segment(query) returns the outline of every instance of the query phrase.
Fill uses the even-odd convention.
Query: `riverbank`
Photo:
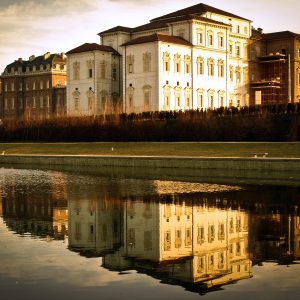
[[[223,158],[187,157],[163,156],[159,157],[147,156],[103,156],[63,155],[0,155],[0,166],[4,167],[56,169],[74,171],[83,169],[88,172],[93,172],[105,176],[120,176],[138,178],[146,178],[170,180],[179,180],[201,182],[260,184],[279,184],[300,186],[300,159],[282,158]]]

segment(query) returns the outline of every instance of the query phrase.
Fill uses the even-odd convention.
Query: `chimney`
[[[261,28],[257,28],[257,30],[261,35],[263,33],[263,29]]]
[[[48,59],[50,56],[50,52],[48,52],[44,54],[44,60]]]
[[[23,62],[22,58],[18,58],[18,62],[22,63]]]
[[[35,59],[35,55],[31,55],[29,58],[29,60],[30,62],[34,60]]]

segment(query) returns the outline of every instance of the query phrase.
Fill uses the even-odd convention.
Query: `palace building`
[[[2,89],[1,113],[1,117],[5,119],[44,119],[56,116],[64,116],[66,113],[66,58],[65,54],[51,54],[48,52],[43,55],[35,57],[33,54],[27,61],[20,58],[7,66],[1,76],[2,84],[1,91]]]
[[[261,29],[255,30],[252,26],[252,21],[228,12],[201,3],[152,19],[149,23],[133,28],[117,26],[99,33],[101,43],[86,43],[67,52],[67,67],[68,71],[67,86],[67,99],[65,108],[69,116],[91,116],[122,112],[129,113],[133,112],[202,109],[210,109],[233,106],[238,107],[258,104],[286,104],[300,101],[300,35],[287,31],[264,34]],[[18,114],[16,107],[24,107],[20,104],[12,106],[13,100],[3,94],[4,116]],[[8,75],[13,66],[9,64],[4,75]],[[32,104],[33,111],[34,99],[30,96]],[[13,99],[21,99],[15,95]],[[3,78],[4,89],[6,84]]]

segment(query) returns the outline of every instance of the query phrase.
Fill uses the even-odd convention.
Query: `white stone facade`
[[[109,45],[122,54],[123,94],[123,109],[125,113],[149,111],[159,111],[214,108],[224,106],[241,106],[249,104],[248,48],[251,34],[251,21],[233,15],[205,5],[200,4],[193,7],[193,15],[185,9],[175,13],[171,16],[167,15],[153,20],[148,24],[136,28],[116,27],[99,34],[104,45]]]
[[[67,64],[68,68],[67,91],[67,114],[70,116],[90,116],[110,113],[113,111],[119,112],[118,108],[120,101],[121,88],[120,81],[120,57],[117,53],[105,48],[101,49],[101,45],[86,44],[81,46],[80,46],[78,50],[74,49],[69,51]]]

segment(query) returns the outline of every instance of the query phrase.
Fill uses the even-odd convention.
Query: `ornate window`
[[[233,75],[234,71],[233,73],[234,69],[233,66],[229,66],[229,77],[231,82],[233,82]]]
[[[80,92],[78,91],[74,91],[73,94],[74,109],[77,113],[79,111],[80,105]],[[47,102],[46,105],[48,108]]]
[[[184,57],[185,69],[185,73],[187,73],[187,74],[191,72],[191,57],[189,55],[185,55]]]
[[[204,108],[204,91],[203,89],[199,89],[197,90],[198,106],[200,108]]]
[[[36,108],[36,99],[37,98],[33,97],[32,102],[33,103],[32,106],[34,108]]]
[[[174,89],[175,101],[175,107],[176,109],[180,109],[181,107],[181,88],[180,86],[176,86]]]
[[[236,82],[239,83],[241,82],[241,67],[236,67],[235,71],[236,75]]]
[[[94,62],[93,60],[89,60],[85,63],[87,63],[88,77],[89,78],[93,78],[93,68]]]
[[[131,55],[131,54],[127,56],[127,72],[130,73],[134,73],[134,55]]]
[[[43,100],[44,102],[43,96],[40,96],[40,108],[44,107],[43,106]]]
[[[231,41],[229,41],[229,54],[232,55],[233,53],[233,42]]]
[[[150,65],[151,67],[151,53],[149,52],[145,52],[147,53],[143,53],[143,72],[150,72],[151,70]]]
[[[218,33],[218,47],[220,48],[224,48],[224,37],[223,33]]]
[[[213,46],[214,44],[214,36],[213,31],[208,31],[207,35],[208,39],[208,46]]]
[[[225,91],[221,90],[219,90],[218,93],[219,107],[224,107],[225,105],[224,97],[225,93]]]
[[[94,96],[94,92],[92,90],[88,90],[86,94],[87,95],[88,103],[88,109],[89,113],[95,113],[95,109]]]
[[[164,52],[163,55],[164,70],[165,72],[169,72],[170,70],[170,54],[168,52]]]
[[[174,57],[174,69],[176,73],[182,72],[181,71],[181,55],[179,54],[175,54]]]
[[[213,109],[215,106],[214,99],[214,95],[215,91],[213,89],[209,89],[208,92],[208,102],[209,100],[208,104],[211,109]]]
[[[101,79],[105,79],[106,78],[107,62],[103,60],[103,61],[100,62],[100,77]]]
[[[202,45],[203,43],[203,31],[199,29],[197,31],[197,45]]]
[[[203,75],[204,73],[204,61],[203,57],[197,57],[196,64],[197,62],[197,74],[199,75]]]
[[[150,107],[151,91],[151,87],[150,85],[146,85],[143,87],[144,101],[144,109],[142,110],[146,111],[149,111]]]
[[[214,76],[214,60],[213,58],[209,58],[208,61],[208,76]]]
[[[224,61],[221,59],[219,59],[218,62],[218,76],[220,77],[224,77]]]
[[[170,99],[171,89],[170,85],[166,85],[163,87],[164,101],[163,106],[163,110],[168,111],[166,110],[170,110]]]
[[[239,57],[241,56],[241,49],[240,44],[238,41],[236,44],[236,56]]]
[[[80,62],[77,62],[77,61],[73,63],[73,79],[75,80],[79,80],[80,74]]]
[[[192,108],[191,101],[191,89],[190,87],[186,87],[184,90],[185,98],[185,107],[186,109],[190,109]]]
[[[127,103],[128,113],[131,113],[133,111],[134,103],[134,91],[135,89],[131,86],[130,85],[127,89]]]

